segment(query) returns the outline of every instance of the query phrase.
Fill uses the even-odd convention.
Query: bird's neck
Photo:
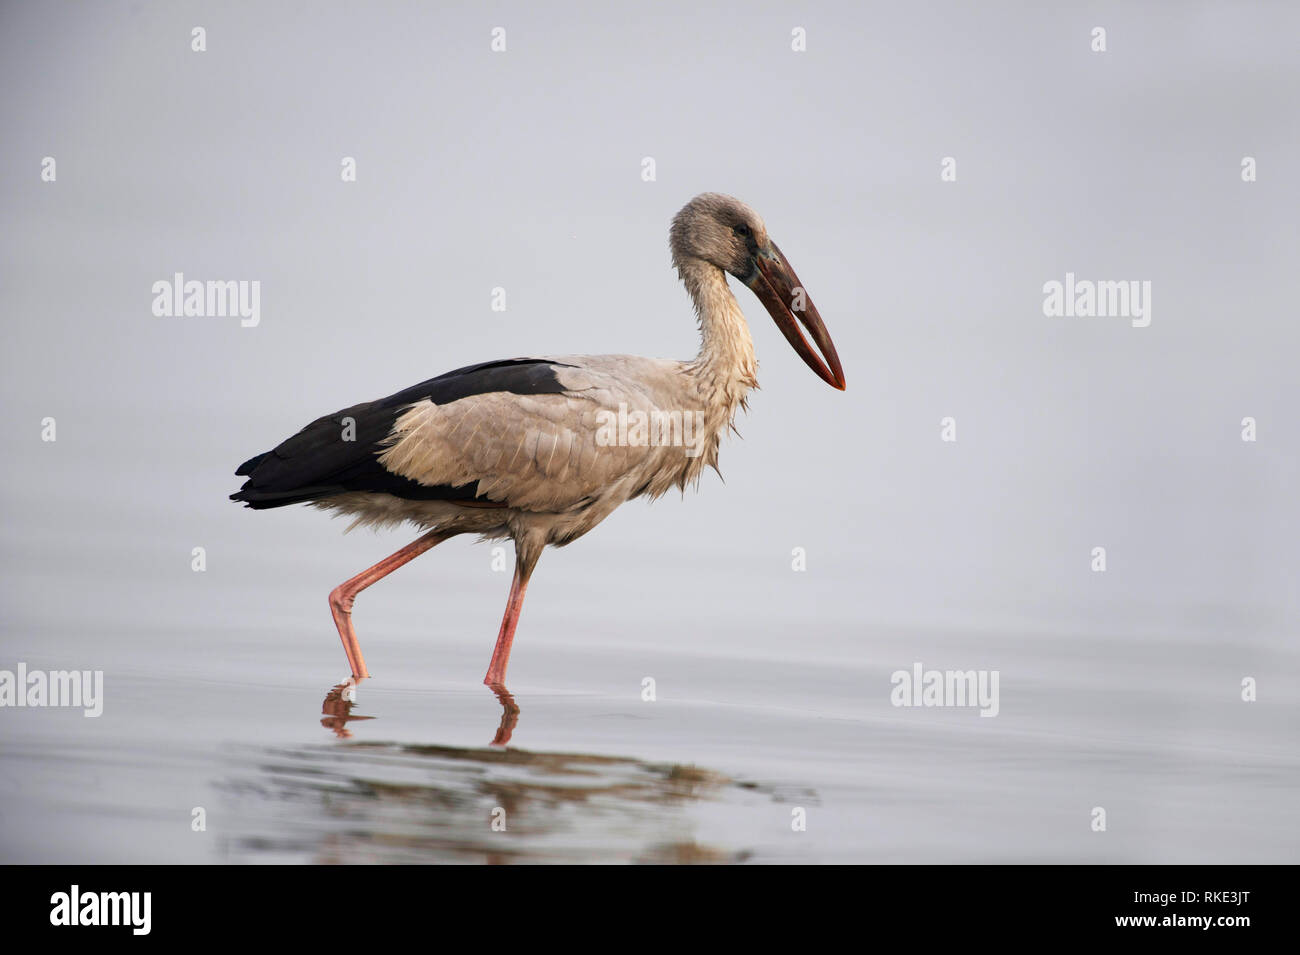
[[[757,386],[757,367],[752,340],[746,321],[721,269],[700,260],[689,260],[679,266],[679,273],[694,303],[701,332],[701,346],[696,359],[686,365],[686,370],[698,383],[707,401],[725,414],[724,424],[729,422],[737,407],[743,405],[748,391]]]

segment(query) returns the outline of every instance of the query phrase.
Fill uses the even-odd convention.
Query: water
[[[0,849],[5,862],[979,862],[1295,862],[1296,699],[1243,703],[1224,673],[1243,648],[1209,640],[861,628],[811,617],[796,628],[738,611],[693,630],[664,631],[652,603],[628,617],[622,598],[597,599],[593,613],[624,621],[620,641],[574,628],[552,611],[564,595],[525,608],[505,701],[478,682],[495,634],[447,624],[478,617],[474,602],[496,603],[472,588],[438,596],[416,575],[362,595],[356,620],[373,674],[348,701],[333,684],[344,662],[321,595],[301,612],[310,625],[281,628],[249,614],[240,625],[103,627],[78,636],[36,631],[28,641],[4,640],[32,667],[63,668],[72,657],[99,660],[107,671],[104,715],[91,720],[72,710],[8,709],[0,752]],[[890,673],[913,662],[998,663],[1002,698],[995,719],[969,709],[901,708],[890,705]],[[1251,668],[1268,673],[1267,696],[1297,684],[1294,650],[1253,646],[1246,653]],[[1090,830],[1093,806],[1107,809],[1107,832]],[[191,831],[194,807],[205,809],[207,831]]]

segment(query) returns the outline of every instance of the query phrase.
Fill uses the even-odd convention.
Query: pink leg
[[[505,613],[498,638],[484,682],[493,687],[503,686],[515,631],[529,580],[539,554],[530,556],[518,555],[516,569]]]
[[[457,532],[430,531],[405,547],[337,587],[330,593],[329,600],[332,614],[350,664],[353,677],[360,679],[369,676],[351,620],[351,612],[355,598],[360,592],[439,543],[453,536]]]

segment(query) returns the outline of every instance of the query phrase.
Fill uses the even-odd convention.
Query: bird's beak
[[[833,343],[818,312],[787,259],[773,241],[757,253],[757,267],[745,282],[762,302],[789,343],[811,369],[825,381],[841,391],[846,387],[843,371]],[[820,357],[812,348],[796,323],[802,323],[821,352]]]

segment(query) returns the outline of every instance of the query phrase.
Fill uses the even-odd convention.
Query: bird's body
[[[335,590],[330,603],[356,678],[367,675],[350,621],[355,593],[445,538],[466,532],[516,542],[516,576],[487,683],[501,684],[524,590],[543,547],[567,545],[592,529],[624,502],[696,483],[705,467],[717,467],[719,441],[756,382],[756,363],[747,324],[723,273],[729,270],[753,287],[796,349],[822,378],[842,389],[843,377],[829,337],[784,257],[769,241],[758,215],[736,200],[707,193],[688,204],[673,222],[673,259],[696,307],[703,343],[693,362],[616,355],[516,358],[461,368],[379,400],[356,405],[317,420],[272,450],[248,460],[236,473],[249,479],[232,498],[258,510],[303,502],[353,517],[354,523],[381,526],[410,523],[427,531],[418,541]],[[794,324],[796,310],[829,362],[829,369],[814,356]]]

